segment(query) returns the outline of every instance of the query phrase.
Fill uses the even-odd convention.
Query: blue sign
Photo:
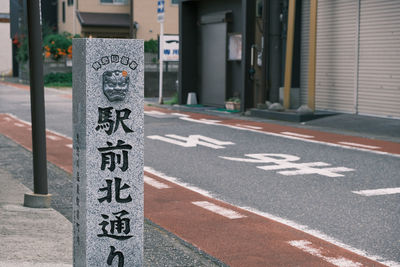
[[[158,0],[157,14],[158,13],[164,13],[164,0]]]

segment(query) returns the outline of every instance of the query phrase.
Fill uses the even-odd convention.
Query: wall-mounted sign
[[[163,50],[162,48],[161,54],[163,61],[179,61],[179,35],[164,35],[162,39],[163,45],[162,44]]]
[[[242,58],[242,35],[240,34],[229,34],[228,47],[228,60],[241,60]]]
[[[158,0],[157,5],[157,20],[159,23],[164,22],[164,0]]]

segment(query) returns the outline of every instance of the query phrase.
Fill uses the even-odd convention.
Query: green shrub
[[[50,73],[44,76],[44,84],[45,86],[54,87],[72,87],[72,73]]]
[[[149,53],[158,53],[158,41],[153,39],[151,39],[149,40],[144,42],[144,52]]]

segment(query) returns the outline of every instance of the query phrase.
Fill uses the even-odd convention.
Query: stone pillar
[[[73,216],[74,238],[74,266],[143,266],[143,146],[144,122],[143,118],[144,68],[143,40],[103,39],[73,39],[73,120],[74,134],[73,138],[74,150],[73,154],[74,174]]]

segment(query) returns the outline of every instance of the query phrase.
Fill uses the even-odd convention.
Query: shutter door
[[[309,24],[310,16],[309,18],[310,8],[310,0],[302,0],[301,17],[301,49],[300,62],[301,66],[300,71],[300,77],[301,99],[301,104],[308,104],[308,72],[309,40]]]
[[[316,109],[355,113],[354,102],[355,87],[356,41],[357,19],[357,1],[353,0],[318,0],[317,27],[316,83]]]
[[[400,118],[400,1],[396,0],[389,1],[367,0],[361,0],[360,11],[360,30],[359,71],[358,94],[358,110],[360,114],[365,114],[395,117]]]

